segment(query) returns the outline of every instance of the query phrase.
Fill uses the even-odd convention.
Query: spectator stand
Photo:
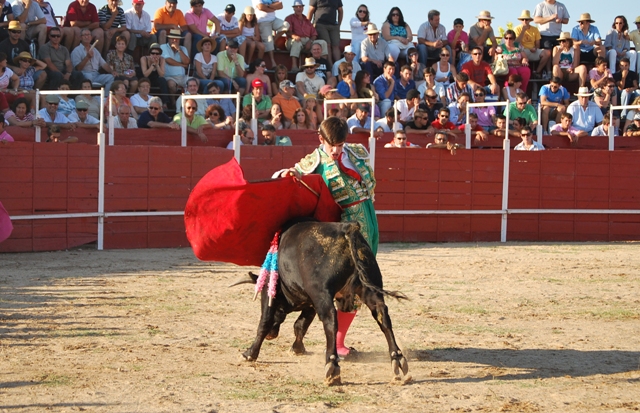
[[[626,106],[610,106],[610,112],[609,110],[610,119],[613,119],[613,114],[614,110],[633,109],[640,109],[640,105],[628,105]],[[613,151],[614,149],[614,139],[615,141],[614,134],[614,128],[610,126],[609,131],[609,142],[608,147],[609,151]]]

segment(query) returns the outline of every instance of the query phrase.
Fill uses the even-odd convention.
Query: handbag
[[[500,55],[497,60],[493,63],[491,65],[492,73],[497,76],[503,76],[508,75],[509,71],[509,68],[506,59],[504,59],[504,57]]]

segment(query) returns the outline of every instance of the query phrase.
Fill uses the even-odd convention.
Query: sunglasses
[[[16,34],[21,34],[22,32],[22,30],[10,30],[11,33]]]
[[[77,108],[75,109],[79,112],[85,112],[89,110],[87,109],[83,109]]]
[[[214,112],[213,111],[212,116],[219,116],[219,113],[218,112]]]
[[[266,64],[262,63],[264,64],[260,64],[259,67],[266,68]]]
[[[474,53],[471,54],[473,55],[482,55],[482,53],[476,52]]]
[[[394,13],[390,15],[393,17],[399,17],[399,14],[398,13]]]
[[[198,108],[191,106],[185,108],[188,110],[195,110]]]
[[[149,106],[148,109],[151,110],[160,110],[160,107],[153,107]]]
[[[451,55],[449,54],[445,54],[443,53],[439,55],[442,57],[447,57]]]
[[[367,13],[367,10],[358,10],[357,14],[358,12],[359,14],[362,13]]]
[[[59,38],[62,36],[60,35],[52,34],[48,35],[52,38]]]
[[[53,106],[57,106],[60,104],[58,103],[47,102],[48,104]]]
[[[406,136],[405,138],[394,138],[397,140],[402,141],[406,141],[407,140]]]
[[[475,93],[474,96],[478,97],[482,97],[485,96],[484,93]]]
[[[523,137],[529,136],[532,134],[528,133],[521,133],[522,138]]]
[[[510,36],[508,37],[504,37],[505,40],[514,40],[515,38]]]
[[[441,118],[448,118],[451,116],[449,115],[442,114],[438,116]]]

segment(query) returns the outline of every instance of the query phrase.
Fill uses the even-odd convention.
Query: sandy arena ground
[[[224,264],[199,262],[189,249],[108,251],[85,249],[51,253],[0,254],[0,412],[371,412],[476,411],[539,412],[633,411],[640,409],[640,249],[638,244],[390,244],[382,245],[378,256],[387,289],[404,291],[412,300],[407,302],[388,301],[397,339],[408,355],[413,382],[403,386],[390,384],[391,372],[384,338],[367,309],[358,314],[346,342],[359,350],[359,357],[341,363],[343,386],[327,388],[323,385],[324,335],[319,320],[314,321],[306,338],[307,356],[293,356],[288,351],[293,339],[291,316],[282,327],[280,337],[264,345],[258,362],[244,362],[239,355],[252,343],[259,317],[259,303],[252,301],[252,286],[226,287],[248,268]]]

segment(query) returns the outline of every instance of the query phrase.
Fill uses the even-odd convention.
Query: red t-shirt
[[[481,131],[485,130],[479,125],[475,125],[477,126],[475,128],[471,128],[471,131]],[[458,129],[462,131],[465,131],[465,128],[466,124],[462,124],[458,126]]]
[[[466,73],[469,76],[470,80],[480,85],[485,85],[489,75],[493,73],[489,64],[483,61],[477,67],[472,60],[462,65],[462,72]]]
[[[86,7],[86,11],[83,12],[80,5],[78,1],[73,1],[69,6],[64,21],[64,27],[70,27],[70,21],[84,21],[94,23],[99,23],[98,12],[96,8],[92,3],[88,3]]]
[[[452,122],[448,121],[443,125],[441,123],[439,119],[437,119],[431,123],[431,126],[438,130],[443,129],[450,130],[454,130],[455,126]]]

